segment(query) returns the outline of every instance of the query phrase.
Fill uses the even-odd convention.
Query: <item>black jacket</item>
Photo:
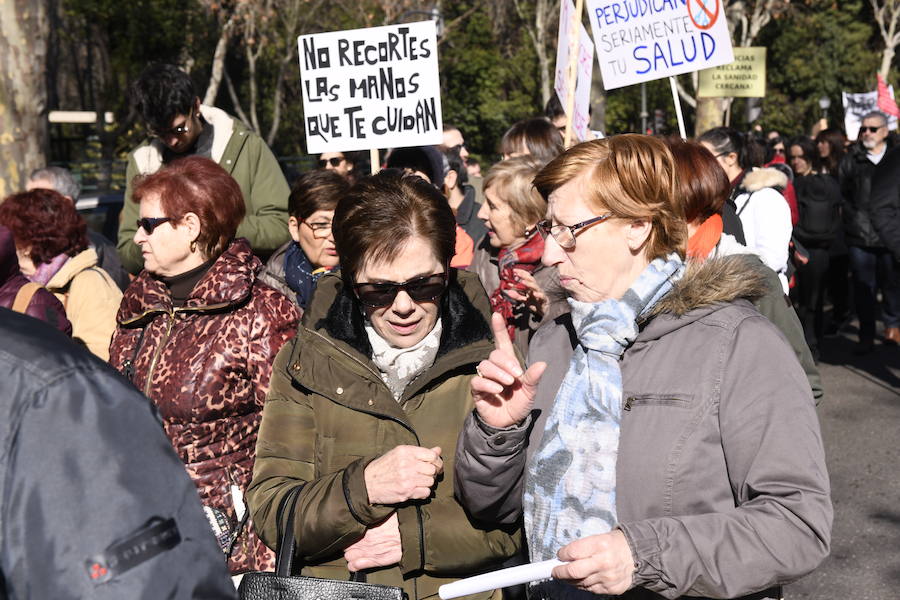
[[[897,261],[900,261],[900,146],[888,151],[875,170],[872,183],[870,206],[871,221],[882,242],[892,253]]]
[[[234,598],[236,594],[192,483],[166,437],[149,401],[110,367],[54,329],[34,319],[0,308],[0,440],[0,598],[33,599],[143,599]]]
[[[843,198],[843,219],[847,245],[854,246],[879,248],[885,246],[870,219],[871,182],[876,166],[868,159],[866,149],[857,143],[848,152],[840,163],[838,176]],[[889,153],[891,149],[891,142],[887,139]]]

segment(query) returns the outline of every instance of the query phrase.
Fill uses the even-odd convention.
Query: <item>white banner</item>
[[[895,116],[888,115],[879,109],[877,99],[878,95],[877,91],[861,93],[852,93],[842,92],[843,105],[845,110],[845,130],[849,140],[857,140],[862,120],[865,114],[874,111],[882,112],[888,119],[888,128],[891,130],[896,130],[898,126],[898,120]],[[894,96],[893,86],[888,86],[888,91],[893,98]]]
[[[433,21],[298,36],[299,56],[307,151],[312,154],[331,152],[440,144],[443,139],[437,52],[436,29]]]
[[[594,47],[586,28],[579,22],[580,37],[579,41],[577,74],[573,123],[575,138],[580,141],[594,139],[594,134],[589,130],[590,118],[590,98],[592,73],[594,58]],[[561,1],[554,89],[565,111],[568,107],[568,84],[567,75],[570,58],[570,29],[575,7],[570,0]]]
[[[733,62],[732,44],[725,14],[724,0],[588,0],[587,5],[605,89],[609,90],[679,74],[692,72]]]

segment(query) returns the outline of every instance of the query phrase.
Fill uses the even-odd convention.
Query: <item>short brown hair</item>
[[[395,170],[388,170],[360,179],[339,202],[335,211],[332,229],[337,252],[340,260],[342,278],[347,285],[353,285],[357,273],[368,263],[379,263],[396,255],[410,239],[418,236],[429,243],[438,261],[448,266],[455,252],[456,222],[447,200],[436,188],[417,176],[403,174]]]
[[[235,236],[238,227],[247,212],[240,186],[227,171],[210,159],[198,156],[189,156],[172,162],[156,172],[136,179],[132,198],[136,204],[149,195],[157,195],[165,215],[177,223],[189,212],[195,213],[201,221],[201,231],[196,241],[206,259],[217,258]]]
[[[506,155],[510,155],[520,152],[523,148],[542,165],[546,164],[561,154],[564,150],[564,141],[558,129],[545,117],[537,117],[520,121],[512,125],[503,136],[500,143],[500,153]]]
[[[541,165],[532,156],[521,156],[502,161],[494,165],[488,172],[484,180],[483,190],[493,189],[494,193],[510,206],[513,224],[522,229],[532,226],[546,216],[547,202],[534,187],[532,181],[541,169]]]
[[[671,252],[677,252],[684,257],[687,232],[681,207],[674,201],[675,189],[675,166],[672,154],[661,140],[649,136],[634,134],[624,134],[603,139],[584,142],[571,148],[544,167],[534,180],[535,187],[546,200],[556,189],[582,175],[588,177],[586,202],[596,213],[611,212],[614,217],[633,220],[644,219],[651,222],[652,230],[646,246],[649,260],[664,257]]]
[[[674,158],[676,187],[674,199],[676,203],[680,204],[687,223],[701,223],[713,215],[721,213],[725,201],[731,193],[731,185],[726,174],[712,153],[705,147],[699,143],[671,137],[665,140]]]
[[[349,181],[334,171],[323,169],[318,169],[301,174],[293,184],[288,203],[288,214],[301,221],[306,219],[319,210],[334,210],[342,196],[347,193],[350,188]]]

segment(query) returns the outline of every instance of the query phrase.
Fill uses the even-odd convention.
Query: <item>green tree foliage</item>
[[[476,11],[459,29],[450,33],[439,48],[443,116],[444,122],[456,125],[464,134],[471,153],[489,160],[497,158],[497,145],[503,134],[515,121],[542,113],[540,79],[537,73],[537,63],[531,44],[522,29],[513,27],[513,38],[501,44],[495,39],[494,26],[486,9]],[[451,20],[468,9],[467,3],[460,2],[447,5],[445,20]]]
[[[829,122],[843,124],[842,91],[859,92],[875,89],[875,77],[880,61],[870,9],[861,1],[808,0],[804,3],[795,3],[786,17],[772,22],[762,33],[757,45],[769,47],[767,62],[767,96],[764,101],[761,123],[765,129],[773,129],[790,134],[808,132],[821,115],[818,99],[824,95],[830,98]]]

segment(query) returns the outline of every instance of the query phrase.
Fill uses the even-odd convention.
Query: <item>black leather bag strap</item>
[[[280,526],[276,560],[276,574],[281,577],[290,577],[292,574],[293,560],[296,544],[294,524],[297,502],[300,494],[306,483],[299,485],[292,489],[283,497],[276,514],[276,522]],[[366,583],[367,579],[365,572],[359,571],[350,573],[350,581],[361,583]]]
[[[276,561],[276,575],[283,577],[291,577],[293,557],[295,550],[295,534],[294,525],[297,501],[300,493],[304,487],[305,483],[297,486],[289,491],[282,500],[277,511],[276,520],[280,527]],[[286,519],[283,519],[286,510]]]

